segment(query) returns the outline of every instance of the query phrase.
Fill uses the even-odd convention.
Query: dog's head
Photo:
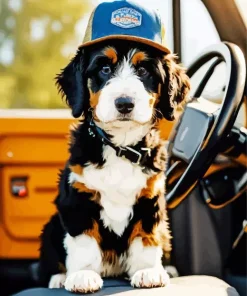
[[[151,121],[155,118],[162,116],[169,120],[174,120],[174,112],[179,104],[187,99],[190,87],[189,81],[183,68],[176,63],[176,57],[171,54],[165,54],[148,46],[133,42],[121,40],[116,40],[105,43],[100,43],[91,47],[79,49],[76,55],[57,77],[57,82],[59,89],[66,98],[66,101],[71,108],[74,117],[79,117],[83,114],[86,116],[89,109],[93,110],[95,120],[109,126],[121,127],[127,121],[134,124],[142,125]]]

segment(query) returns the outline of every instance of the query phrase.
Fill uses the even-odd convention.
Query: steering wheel
[[[208,47],[192,64],[187,71],[187,75],[191,77],[206,63],[212,59],[216,58],[204,76],[197,89],[191,97],[196,97],[185,108],[184,112],[179,121],[174,128],[171,134],[169,141],[168,150],[170,159],[176,159],[177,161],[173,163],[167,171],[167,179],[172,175],[183,161],[187,166],[181,176],[167,193],[166,197],[168,208],[173,208],[183,200],[194,188],[200,178],[202,178],[219,152],[222,143],[230,131],[234,123],[243,99],[243,95],[246,79],[246,65],[243,53],[237,45],[230,43],[220,43],[220,44]],[[201,94],[209,79],[212,75],[216,66],[223,61],[226,63],[226,86],[221,104],[215,104],[200,98]]]

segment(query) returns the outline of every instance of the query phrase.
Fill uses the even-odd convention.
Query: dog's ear
[[[56,84],[60,93],[66,98],[66,102],[72,110],[72,115],[76,118],[80,117],[89,107],[89,92],[87,86],[87,79],[85,76],[85,68],[86,70],[84,51],[79,49],[74,57],[66,67],[62,69],[61,73],[56,76]]]
[[[159,101],[157,105],[157,109],[159,109],[163,115],[167,120],[175,120],[175,112],[178,106],[185,102],[189,100],[190,82],[188,77],[185,73],[185,69],[180,65],[176,61],[176,56],[172,54],[169,54],[163,57],[162,63],[162,67],[161,72],[163,69],[163,82],[160,89],[160,96]]]

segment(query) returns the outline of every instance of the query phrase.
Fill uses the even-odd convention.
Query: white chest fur
[[[106,161],[104,165],[100,170],[93,165],[84,168],[82,176],[71,172],[70,178],[70,182],[78,181],[85,184],[90,189],[98,191],[101,196],[101,204],[103,208],[101,211],[101,218],[103,221],[105,226],[114,231],[116,234],[121,235],[128,224],[128,222],[132,215],[133,209],[136,199],[136,197],[140,190],[146,186],[146,183],[149,176],[143,173],[140,166],[133,164],[129,161],[116,156],[116,153],[110,146],[105,146],[103,155]]]

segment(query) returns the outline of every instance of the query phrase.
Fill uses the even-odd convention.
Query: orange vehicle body
[[[53,201],[57,193],[58,169],[62,168],[68,156],[66,139],[72,119],[65,115],[64,111],[59,112],[47,110],[37,111],[9,111],[5,110],[0,117],[0,210],[0,259],[12,259],[37,258],[39,246],[39,235],[44,224],[55,211]],[[11,180],[14,178],[26,178],[27,195],[25,197],[13,196],[11,188]]]
[[[38,257],[39,251],[39,236],[44,225],[55,211],[55,207],[53,203],[57,193],[57,185],[59,169],[63,168],[65,163],[68,158],[68,140],[69,128],[73,120],[68,110],[4,110],[0,112],[0,230],[0,259],[34,259]],[[12,195],[12,179],[25,178],[26,180],[27,195],[25,197],[19,196]],[[172,127],[172,123],[167,121],[167,127],[165,132],[168,136]]]

